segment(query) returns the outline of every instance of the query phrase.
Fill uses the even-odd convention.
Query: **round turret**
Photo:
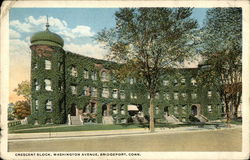
[[[33,35],[30,40],[32,46],[33,45],[47,45],[59,47],[63,47],[64,43],[63,39],[58,35],[52,32],[51,32],[47,29],[44,31],[38,32]]]
[[[47,45],[59,47],[63,47],[64,43],[63,39],[58,35],[52,32],[48,29],[50,25],[48,23],[48,18],[47,16],[46,30],[44,31],[38,32],[33,35],[30,40],[32,46],[33,45]]]

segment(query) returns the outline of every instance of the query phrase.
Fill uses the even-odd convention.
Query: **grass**
[[[26,125],[19,125],[11,127],[9,127],[9,133],[36,133],[55,132],[61,132],[80,131],[88,131],[107,130],[111,130],[126,129],[145,128],[149,128],[149,124],[113,124],[107,125],[97,124],[93,124],[77,126],[68,126],[64,124],[58,125],[54,124],[38,125],[32,125],[28,124]],[[214,123],[193,123],[175,124],[161,123],[157,123],[155,124],[155,128],[174,128],[181,127],[196,126],[200,128],[202,128],[209,125],[223,126],[227,123],[223,122],[218,122]],[[243,123],[239,121],[231,121],[230,124],[242,125],[241,124]]]
[[[9,133],[36,133],[53,132],[62,132],[79,131],[85,131],[102,130],[110,130],[125,129],[142,128],[144,127],[140,125],[105,125],[100,125],[96,124],[98,125],[91,125],[73,126],[64,126],[66,127],[60,126],[53,126],[46,128],[36,128],[28,130],[16,129],[11,128],[9,131]]]

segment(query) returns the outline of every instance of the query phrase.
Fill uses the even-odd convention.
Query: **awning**
[[[139,111],[138,107],[135,105],[127,105],[128,107],[128,111]]]

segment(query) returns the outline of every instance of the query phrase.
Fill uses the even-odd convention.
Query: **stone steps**
[[[71,125],[82,125],[82,123],[79,118],[78,116],[71,116]]]
[[[105,124],[113,124],[114,122],[113,117],[111,116],[104,116],[102,119],[102,123]]]

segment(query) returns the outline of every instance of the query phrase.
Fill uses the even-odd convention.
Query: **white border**
[[[53,7],[58,8],[62,7],[67,8],[73,7],[82,8],[101,7],[105,8],[120,7],[195,7],[199,8],[222,7],[243,7],[243,77],[243,94],[242,98],[243,102],[243,140],[242,152],[139,152],[144,156],[137,159],[178,159],[182,158],[187,159],[247,159],[249,156],[249,103],[250,99],[249,94],[250,89],[249,84],[250,80],[249,75],[249,36],[249,7],[250,9],[249,1],[11,1],[5,1],[1,8],[1,33],[0,31],[1,39],[1,107],[1,127],[3,127],[1,141],[1,157],[15,158],[16,160],[17,157],[14,156],[15,152],[7,152],[7,124],[5,123],[7,118],[7,108],[9,101],[9,55],[8,57],[9,49],[9,29],[8,25],[9,21],[9,7],[17,8],[22,7],[32,8]],[[103,157],[101,158],[116,159],[124,159],[121,157]],[[66,159],[81,159],[84,157],[66,157]],[[62,157],[47,157],[45,159],[62,159]],[[34,157],[18,157],[20,159],[34,159]],[[44,159],[45,157],[37,157],[35,159]],[[93,157],[89,157],[87,158],[93,159]]]

